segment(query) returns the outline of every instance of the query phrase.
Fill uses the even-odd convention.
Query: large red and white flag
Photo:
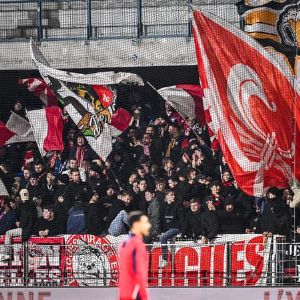
[[[24,85],[26,86],[28,90],[41,99],[45,106],[49,107],[52,106],[57,106],[58,102],[57,103],[57,98],[52,90],[48,86],[43,79],[37,78],[27,78],[25,79],[21,79],[18,81],[19,85]]]
[[[245,33],[215,16],[199,11],[194,11],[193,31],[200,78],[204,93],[204,99],[207,103],[212,121],[212,129],[216,134],[226,160],[234,175],[240,187],[249,195],[262,196],[269,187],[273,187],[285,188],[293,178],[293,164],[295,153],[293,129],[294,103],[300,100],[293,87],[293,74],[286,63],[277,59],[254,40]]]
[[[0,121],[0,147],[9,144],[26,142],[35,141],[31,127],[29,122],[25,119],[13,112],[12,111],[9,119],[6,124],[5,124]]]
[[[27,111],[27,116],[32,127],[34,135],[36,141],[42,156],[51,151],[64,151],[63,136],[63,125],[62,112],[60,108],[54,106],[43,109]]]

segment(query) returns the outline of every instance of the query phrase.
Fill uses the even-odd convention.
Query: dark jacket
[[[264,210],[261,216],[261,228],[262,232],[270,232],[274,234],[278,234],[283,235],[290,237],[291,225],[291,218],[289,214],[287,214],[284,204],[282,203],[280,199],[275,199],[271,201],[267,201],[265,205]]]
[[[16,219],[16,215],[14,210],[11,209],[5,213],[0,219],[0,235],[5,235],[6,232],[11,229],[15,228],[16,224],[15,226]]]
[[[234,210],[233,212],[228,212],[224,209],[221,209],[217,211],[217,214],[220,227],[220,233],[225,234],[240,234],[245,233],[245,225],[244,221],[243,216]]]
[[[48,236],[54,236],[58,234],[59,234],[57,225],[57,221],[54,217],[54,219],[50,221],[46,220],[42,217],[40,218],[38,218],[36,223],[34,227],[33,234],[38,235],[40,231],[49,230]]]
[[[90,199],[92,195],[92,190],[89,184],[83,182],[77,183],[71,182],[65,187],[63,198],[64,196],[64,202],[67,209],[71,208],[75,202],[79,201],[84,202],[88,202]]]
[[[186,140],[187,140],[185,136],[180,135],[180,136],[177,137],[174,142],[174,145],[170,152],[170,157],[169,157],[175,164],[179,162],[182,156],[182,150],[185,144],[186,144]],[[166,140],[165,149],[165,154],[166,156],[169,145],[172,141],[172,138],[170,137]]]
[[[216,237],[219,228],[218,221],[216,214],[217,213],[207,210],[206,210],[202,212],[200,211],[195,213],[191,211],[187,214],[184,224],[183,234],[188,236],[189,237],[198,237],[203,236],[210,240]]]
[[[161,228],[162,232],[166,232],[168,230],[172,228],[176,228],[180,230],[183,224],[183,214],[182,209],[180,203],[176,202],[169,204],[167,202],[163,202],[161,206],[161,215],[160,219],[161,223]]]
[[[148,217],[151,225],[152,225],[151,229],[150,234],[152,237],[155,237],[160,234],[160,213],[161,205],[159,201],[155,198],[149,203],[147,214],[148,212]]]
[[[99,235],[103,233],[105,226],[102,207],[99,203],[89,203],[85,209],[84,211],[85,215],[85,222],[88,235],[89,234],[95,235]]]
[[[27,241],[31,235],[35,224],[37,220],[37,212],[36,207],[33,201],[29,200],[21,203],[17,213],[17,219],[20,223],[20,228],[22,228],[22,241]]]

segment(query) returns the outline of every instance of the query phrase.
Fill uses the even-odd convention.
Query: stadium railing
[[[149,287],[216,287],[257,286],[261,287],[270,286],[298,286],[300,281],[300,243],[286,243],[282,237],[276,236],[269,238],[258,235],[240,235],[235,241],[231,238],[222,237],[222,241],[211,244],[202,244],[197,241],[171,241],[167,244],[168,262],[167,266],[162,267],[162,245],[157,242],[147,246],[149,254]],[[118,244],[125,238],[108,236],[98,237],[86,235],[71,235],[62,237],[44,238],[34,237],[24,244],[19,239],[15,239],[10,249],[10,260],[0,261],[0,287],[16,287],[20,286],[35,287],[75,287],[79,286],[110,287],[117,286],[118,278],[118,258],[117,254]],[[3,238],[0,242],[0,254],[7,250],[7,246],[3,245]]]
[[[198,4],[199,0],[121,0],[117,1],[113,0],[0,0],[0,42],[20,41],[32,38],[39,42],[57,40],[79,40],[126,39],[138,40],[144,38],[177,37],[185,37],[190,38],[192,34],[191,7],[192,3]],[[214,13],[224,15],[227,21],[238,24],[239,20],[232,1],[227,4],[217,5],[217,1],[209,1],[209,6],[200,1],[204,8]]]

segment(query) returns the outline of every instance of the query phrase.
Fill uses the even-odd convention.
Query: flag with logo
[[[60,151],[60,152],[64,150],[63,135],[63,125],[62,112],[60,108],[54,106],[43,109],[27,111],[27,116],[32,127],[35,138],[41,154],[43,156],[52,151]]]
[[[28,78],[24,79],[21,79],[18,81],[19,85],[23,85],[27,87],[28,90],[41,99],[45,106],[49,107],[50,106],[57,106],[58,102],[56,97],[53,91],[47,85],[43,79],[37,78]]]
[[[6,124],[0,121],[0,146],[16,143],[28,142],[35,141],[31,127],[29,122],[25,119],[17,114],[13,112],[11,112],[9,119]]]
[[[274,59],[273,55],[253,40],[249,35],[214,15],[195,10],[193,26],[194,39],[200,79],[204,94],[204,99],[207,103],[212,121],[212,129],[216,134],[225,158],[240,188],[249,195],[262,196],[269,187],[285,188],[293,179],[293,164],[295,157],[294,132],[294,104],[300,100],[293,87],[293,75],[288,65],[281,60]]]
[[[43,78],[63,104],[67,112],[77,126],[84,135],[92,148],[104,161],[112,150],[112,138],[121,133],[120,128],[122,128],[122,132],[129,126],[131,119],[130,113],[123,109],[119,110],[115,109],[116,91],[111,85],[121,84],[144,85],[143,80],[136,74],[120,72],[119,73],[111,72],[100,72],[92,74],[82,74],[62,71],[51,68],[36,45],[31,40],[31,55]],[[118,124],[116,129],[114,124]]]
[[[300,42],[300,32],[299,7],[300,1],[296,0],[278,0],[266,1],[244,0],[237,3],[238,12],[243,21],[244,31],[261,43],[265,47],[271,48],[283,54],[289,61],[292,66],[294,66],[296,56],[299,50],[297,48]]]

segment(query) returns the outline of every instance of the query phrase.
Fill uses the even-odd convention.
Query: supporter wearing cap
[[[90,166],[88,175],[87,182],[91,187],[93,189],[95,189],[100,197],[104,196],[108,183],[106,179],[103,175],[103,171],[102,169],[97,163],[93,162],[92,162]]]

